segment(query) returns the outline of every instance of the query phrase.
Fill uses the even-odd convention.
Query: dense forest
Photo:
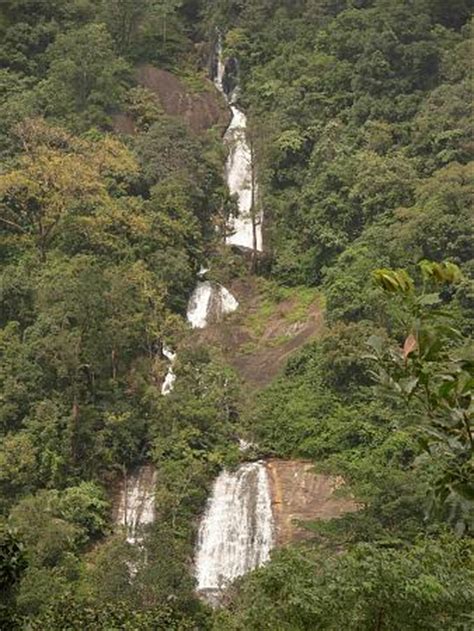
[[[474,438],[472,429],[474,277],[472,191],[472,29],[470,0],[2,0],[0,14],[0,628],[37,630],[360,631],[464,631],[473,625]],[[307,523],[308,540],[274,550],[270,562],[233,583],[215,609],[196,596],[192,565],[197,525],[216,474],[241,462],[238,437],[251,442],[255,458],[305,459],[321,473],[342,476],[360,508],[337,519]],[[186,306],[201,266],[210,266],[211,279],[226,284],[251,278],[269,309],[288,296],[316,296],[324,309],[324,328],[290,357],[275,379],[251,391],[216,343],[196,342],[186,320]],[[222,143],[228,107],[211,82],[219,33],[225,58],[234,60],[229,81],[239,82],[238,103],[248,116],[248,135],[258,187],[254,208],[263,214],[264,253],[251,255],[225,245],[226,222],[237,206],[225,183],[226,146]],[[156,467],[156,518],[147,531],[144,556],[112,522],[113,488],[126,472],[146,462]],[[209,124],[189,120],[179,106],[164,102],[139,78],[152,67],[179,81],[190,104],[214,102],[217,113]],[[162,346],[178,349],[175,389],[165,398],[160,389],[167,370]]]

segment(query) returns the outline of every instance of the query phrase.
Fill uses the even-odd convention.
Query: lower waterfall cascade
[[[262,461],[241,464],[234,472],[223,470],[214,482],[213,489],[200,525],[195,561],[195,571],[198,591],[202,593],[214,593],[219,592],[235,579],[268,561],[274,544],[274,523],[271,502],[270,488],[266,466]]]

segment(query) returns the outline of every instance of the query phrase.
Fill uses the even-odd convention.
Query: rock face
[[[344,484],[341,478],[317,474],[313,471],[314,465],[306,461],[272,460],[243,463],[234,471],[223,470],[216,479],[199,527],[195,559],[195,574],[198,594],[211,605],[219,605],[227,587],[237,578],[266,563],[269,559],[273,548],[309,538],[312,533],[297,522],[324,520],[339,517],[345,513],[358,510],[358,506],[352,498],[335,496],[335,491]]]
[[[114,522],[125,529],[128,543],[133,544],[141,544],[143,538],[143,529],[154,521],[155,515],[155,491],[157,476],[155,468],[150,465],[143,465],[125,477],[121,482],[115,506]]]
[[[311,462],[299,461],[287,461],[274,459],[267,461],[267,469],[269,476],[274,522],[276,545],[285,545],[291,542],[304,540],[310,537],[311,533],[296,522],[323,520],[339,517],[348,512],[354,512],[359,508],[356,502],[350,497],[335,496],[334,492],[344,484],[342,478],[314,473],[314,466]]]
[[[196,133],[202,132],[218,124],[226,128],[230,119],[230,113],[210,81],[203,81],[203,90],[199,92],[192,92],[180,78],[165,70],[159,69],[146,63],[137,69],[137,79],[140,85],[148,89],[154,94],[166,113],[172,116],[177,116],[185,120]]]

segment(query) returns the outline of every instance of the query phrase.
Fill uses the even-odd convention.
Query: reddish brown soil
[[[257,388],[267,385],[279,374],[293,352],[300,348],[320,331],[322,324],[322,317],[319,309],[315,304],[309,314],[309,319],[304,322],[289,325],[283,322],[277,322],[269,320],[269,327],[262,337],[262,341],[274,339],[283,334],[289,339],[275,347],[260,348],[250,354],[236,354],[231,360],[232,364],[247,383]]]

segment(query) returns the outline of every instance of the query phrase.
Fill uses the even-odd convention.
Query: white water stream
[[[224,136],[224,140],[229,152],[226,167],[227,184],[231,194],[237,196],[239,215],[231,219],[229,226],[233,232],[225,240],[229,244],[253,250],[262,251],[262,225],[263,217],[262,213],[255,210],[256,206],[257,190],[255,179],[252,175],[252,158],[251,151],[247,138],[247,118],[244,112],[235,105],[237,94],[236,90],[228,96],[224,88],[225,65],[223,61],[222,46],[219,41],[218,48],[217,73],[214,81],[216,86],[229,103],[232,114],[231,122]]]
[[[195,562],[195,568],[198,590],[209,597],[217,594],[236,578],[268,561],[274,542],[274,529],[270,490],[267,470],[263,462],[252,462],[241,465],[235,472],[222,471],[216,480],[200,525]],[[232,114],[231,122],[223,138],[229,152],[226,167],[227,182],[231,194],[237,196],[239,215],[231,219],[232,233],[226,240],[229,244],[252,250],[262,251],[262,214],[256,212],[256,186],[252,171],[252,154],[247,138],[247,119],[244,112],[235,105],[236,91],[228,96],[224,85],[225,71],[221,44],[219,43],[215,84],[228,101]],[[203,282],[198,284],[189,305],[188,318],[194,328],[206,327],[210,316],[215,317],[215,308],[212,304],[212,284]],[[235,310],[239,304],[225,288],[219,286],[221,309],[223,313]],[[242,441],[240,446],[243,450],[250,447]]]
[[[125,528],[127,542],[134,545],[143,543],[143,529],[154,521],[155,513],[154,502],[154,498],[157,474],[155,468],[149,465],[144,465],[135,472],[126,476],[120,496],[116,520],[116,523]]]
[[[200,329],[204,328],[212,322],[220,321],[224,315],[234,312],[238,308],[239,304],[233,295],[224,287],[217,283],[209,281],[199,281],[189,300],[187,310],[187,319],[193,328]],[[176,354],[167,346],[163,344],[162,353],[169,361],[169,367],[161,388],[161,394],[165,396],[171,393],[174,387],[176,379],[176,375],[174,371],[174,364],[176,360]],[[208,270],[202,268],[197,276],[203,277]]]
[[[203,281],[198,283],[188,303],[187,319],[193,328],[205,328],[212,321],[218,321],[225,315],[234,311],[238,308],[239,304],[232,294],[223,286],[209,281]]]
[[[200,525],[195,563],[196,577],[199,591],[212,593],[223,589],[233,580],[238,577],[268,561],[274,542],[272,509],[267,470],[262,461],[242,464],[235,472],[222,471],[216,480],[203,518]]]
[[[235,472],[222,471],[215,481],[199,530],[195,561],[195,571],[199,591],[204,594],[217,594],[236,578],[267,562],[274,544],[274,527],[267,467],[261,461],[242,464]],[[231,233],[226,240],[229,244],[255,251],[262,251],[262,214],[255,211],[257,192],[252,172],[252,156],[247,137],[247,119],[244,112],[235,105],[236,91],[228,97],[224,88],[225,66],[220,45],[218,52],[216,86],[224,95],[230,106],[232,119],[223,139],[229,151],[226,167],[227,182],[231,194],[237,196],[239,215],[231,219]],[[193,328],[203,328],[238,308],[238,302],[226,288],[216,283],[200,280],[188,302],[187,319]],[[154,520],[153,496],[145,490],[151,485],[141,484],[139,476],[125,488],[122,523],[127,526],[128,540],[132,542],[140,541],[140,527]],[[163,346],[163,355],[171,362],[161,391],[164,396],[172,391],[176,377],[173,368],[176,356],[169,348]],[[208,270],[202,268],[198,276],[203,278]],[[241,441],[241,447],[244,451],[250,446]]]
[[[239,215],[230,219],[231,234],[226,238],[227,243],[251,250],[262,251],[262,214],[254,211],[257,191],[252,174],[252,157],[246,134],[247,120],[245,113],[235,105],[237,90],[228,96],[224,87],[225,67],[222,51],[222,46],[219,41],[218,48],[217,71],[215,79],[215,85],[228,101],[232,114],[232,119],[224,137],[229,152],[226,167],[227,182],[231,194],[236,196],[238,201]],[[204,328],[212,321],[219,321],[223,316],[236,310],[240,304],[224,286],[202,279],[197,285],[189,300],[187,311],[187,319],[193,328],[200,329]],[[169,349],[163,348],[163,353],[171,362],[160,392],[166,396],[173,390],[176,378],[173,367],[177,355]],[[198,277],[203,278],[209,270],[201,266]]]
[[[176,379],[176,375],[174,372],[173,365],[176,359],[176,354],[170,348],[163,344],[162,352],[165,357],[169,360],[170,364],[164,381],[161,388],[161,394],[164,396],[168,395],[173,390]]]

